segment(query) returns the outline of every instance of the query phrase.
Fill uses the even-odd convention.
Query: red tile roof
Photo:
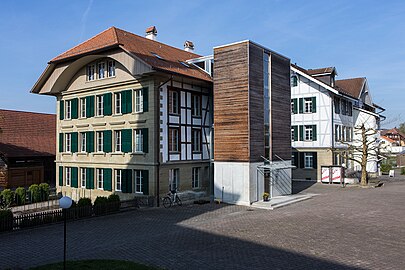
[[[396,141],[388,137],[381,135],[381,138],[386,140],[387,141],[392,143],[396,142]]]
[[[194,66],[187,67],[181,64],[180,61],[184,61],[202,56],[189,52],[155,41],[151,40],[117,28],[116,27],[112,27],[84,42],[61,54],[50,61],[52,63],[64,61],[72,58],[81,56],[95,51],[104,50],[116,47],[120,47],[136,56],[157,70],[165,72],[174,73],[212,82],[212,78],[205,72]],[[159,55],[162,59],[157,58],[153,53]]]
[[[335,83],[337,89],[342,89],[346,92],[351,96],[355,98],[359,98],[361,92],[363,88],[364,83],[366,79],[367,78],[361,77],[363,78],[355,78],[340,80],[336,80]]]
[[[329,74],[333,73],[334,70],[335,72],[335,68],[333,67],[326,67],[326,68],[310,69],[307,70],[308,74],[312,76],[314,75],[323,74]]]
[[[405,138],[405,134],[400,131],[400,130],[395,127],[396,128],[388,129],[390,130],[385,130],[381,131],[381,135],[385,136],[390,135],[394,135],[398,134],[399,135],[403,138]]]
[[[56,115],[52,114],[47,114],[37,113],[6,110],[0,110],[0,153],[8,157],[37,156],[48,156],[55,155],[56,151]]]

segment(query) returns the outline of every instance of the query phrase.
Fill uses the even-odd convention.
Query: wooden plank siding
[[[275,54],[271,54],[271,89],[270,93],[271,97],[271,102],[270,111],[271,109],[270,127],[271,141],[270,146],[271,160],[279,160],[275,155],[280,157],[285,160],[291,160],[291,98],[290,75],[290,60]]]
[[[215,73],[214,80],[214,132],[215,136],[214,143],[214,161],[249,161],[249,140],[248,83],[248,43],[246,42],[214,49],[214,69]]]

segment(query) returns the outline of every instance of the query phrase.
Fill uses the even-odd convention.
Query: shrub
[[[388,173],[390,173],[388,172],[392,169],[392,165],[390,164],[381,164],[381,172]]]
[[[92,214],[92,203],[90,198],[80,198],[77,204],[77,206],[78,206],[76,210],[78,218],[83,217],[91,216]]]
[[[0,210],[0,231],[8,231],[13,229],[13,215],[12,211],[8,209],[9,210]]]
[[[38,185],[37,184],[33,184],[28,188],[29,194],[30,192],[31,203],[35,202],[39,202],[41,197],[40,189]]]
[[[21,187],[18,187],[15,191],[15,200],[17,205],[24,205],[26,200],[26,192],[25,188]]]
[[[77,204],[78,207],[89,206],[93,205],[92,204],[91,199],[89,198],[80,198]]]
[[[107,211],[107,207],[108,199],[107,197],[99,196],[98,196],[94,202],[94,211],[95,215],[101,215],[106,213]]]
[[[49,188],[49,184],[45,183],[41,183],[39,186],[40,191],[40,195],[41,201],[45,201],[49,199],[49,195],[50,193]]]
[[[111,194],[110,196],[109,194],[108,200],[109,206],[108,204],[109,211],[113,211],[114,212],[119,211],[120,207],[120,199],[119,195],[115,194]]]
[[[401,175],[405,175],[405,167],[402,167],[401,170]]]
[[[108,201],[109,202],[120,202],[120,199],[119,195],[115,194],[111,194],[110,196],[109,194]]]
[[[8,207],[14,203],[14,199],[15,195],[14,191],[13,191],[9,189],[4,189],[1,193],[3,201],[6,207]]]

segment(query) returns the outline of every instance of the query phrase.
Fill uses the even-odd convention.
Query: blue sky
[[[2,21],[0,25],[0,54],[3,69],[0,73],[0,108],[41,112],[55,113],[55,98],[30,94],[30,90],[46,66],[47,62],[55,56],[106,29],[112,25],[142,36],[147,26],[154,25],[158,28],[158,40],[181,49],[185,39],[195,42],[196,53],[203,55],[212,54],[212,47],[245,39],[250,39],[291,58],[291,62],[306,68],[334,66],[338,69],[338,79],[354,77],[367,77],[374,102],[386,108],[386,127],[393,126],[405,121],[405,76],[403,70],[405,66],[405,1],[252,1],[122,1],[98,1],[73,0],[69,1],[5,1],[1,3],[0,14]]]

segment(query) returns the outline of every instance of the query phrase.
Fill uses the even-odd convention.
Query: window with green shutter
[[[105,130],[103,133],[103,151],[106,153],[112,152],[112,131],[110,130]]]
[[[132,113],[132,90],[127,90],[122,92],[122,114]]]
[[[90,153],[94,152],[94,131],[88,131],[86,134],[86,152]]]
[[[105,93],[104,96],[103,101],[104,111],[104,115],[107,116],[112,115],[112,93]]]
[[[313,141],[317,141],[317,127],[316,125],[312,125],[312,139]]]
[[[121,173],[123,173],[122,178],[122,192],[125,193],[132,193],[132,170],[130,169],[126,169]]]
[[[142,190],[141,190],[144,196],[145,195],[149,195],[149,171],[147,170],[142,170]]]
[[[63,186],[63,166],[59,166],[59,185],[60,187]]]
[[[86,189],[94,189],[94,168],[86,168]]]
[[[292,112],[293,114],[297,114],[298,112],[298,102],[296,98],[295,98],[293,99],[292,100],[292,104],[293,102],[292,107]]]
[[[293,139],[294,141],[298,141],[298,127],[296,126],[292,126],[293,132]]]
[[[71,118],[73,119],[77,119],[78,117],[78,98],[76,98],[71,100]]]
[[[104,169],[103,170],[103,182],[104,180],[103,186],[104,190],[111,191],[112,191],[112,169],[106,168]]]
[[[64,147],[64,135],[65,134],[61,133],[59,135],[59,151],[61,154],[64,150],[63,145]]]
[[[299,113],[303,113],[304,109],[304,99],[303,98],[299,98]]]
[[[60,109],[60,120],[63,120],[64,118],[64,109],[65,111],[64,106],[64,101],[62,100],[61,99],[59,103]]]
[[[316,97],[312,97],[312,112],[315,113],[316,113]]]
[[[304,139],[304,126],[300,125],[299,128],[299,141],[303,141]]]
[[[149,141],[148,136],[148,128],[144,128],[142,129],[143,145],[143,151],[144,153],[148,153],[148,144],[149,146],[148,141]]]
[[[78,134],[77,132],[73,132],[72,134],[71,132],[71,152],[74,153],[78,152]]]
[[[143,112],[148,112],[148,99],[149,101],[148,93],[148,91],[149,93],[148,88],[143,88]]]
[[[79,168],[75,167],[70,168],[72,169],[71,187],[77,188],[78,186],[78,169]]]
[[[122,133],[122,152],[127,153],[131,153],[132,151],[132,129],[125,129],[121,131]]]
[[[94,116],[94,96],[90,96],[86,97],[86,117],[89,118]]]

